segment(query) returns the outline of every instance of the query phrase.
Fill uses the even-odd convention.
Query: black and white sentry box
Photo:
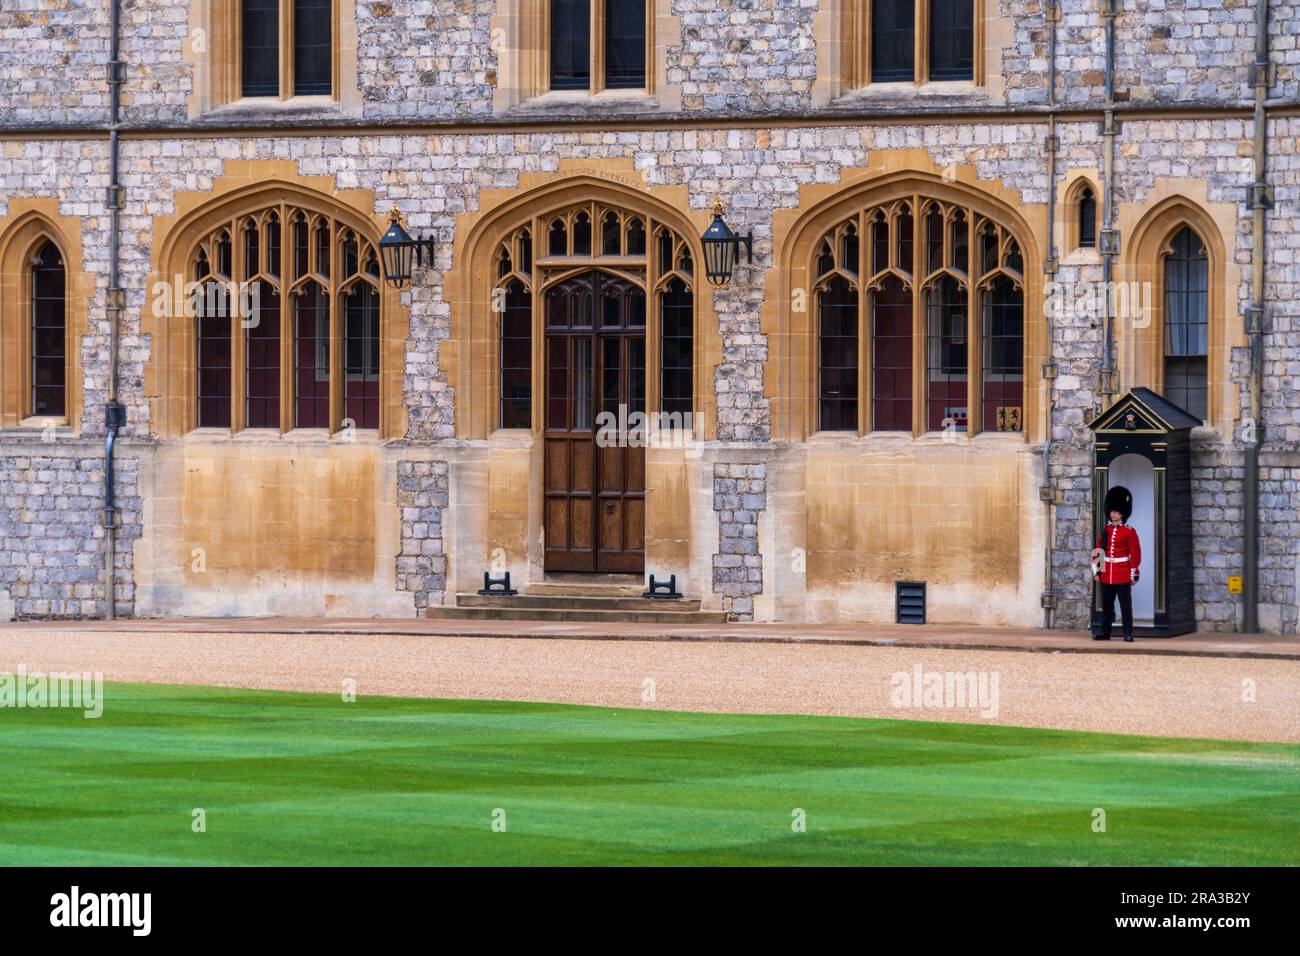
[[[1195,631],[1190,432],[1203,421],[1148,389],[1138,386],[1126,394],[1088,425],[1094,434],[1093,507],[1093,543],[1106,523],[1105,502],[1112,489],[1127,488],[1132,495],[1132,514],[1128,523],[1137,532],[1142,553],[1140,582],[1132,588],[1135,635],[1168,637]],[[1102,629],[1101,588],[1093,583],[1091,625],[1094,635]]]

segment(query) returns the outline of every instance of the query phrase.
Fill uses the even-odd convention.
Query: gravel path
[[[54,630],[46,627],[0,629],[0,671],[99,671],[107,681],[184,684],[339,693],[348,679],[356,681],[356,694],[540,701],[665,710],[887,717],[1202,738],[1300,743],[1300,661],[1142,655],[1086,655],[949,649],[780,644],[706,643],[381,635],[213,633]],[[980,706],[945,706],[923,693],[936,674],[976,672],[986,694]],[[920,690],[911,691],[920,668]]]

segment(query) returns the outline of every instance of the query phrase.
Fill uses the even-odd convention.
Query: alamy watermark
[[[50,898],[51,911],[49,920],[51,927],[62,928],[88,927],[93,928],[111,927],[129,928],[136,937],[148,936],[151,931],[151,912],[152,894],[147,892],[113,893],[83,892],[79,886],[73,885],[68,893],[56,893]]]
[[[1135,329],[1150,327],[1152,319],[1152,304],[1153,288],[1150,282],[1112,282],[1094,281],[1066,282],[1050,281],[1045,286],[1044,312],[1048,317],[1067,319],[1098,319],[1108,314]]]
[[[943,672],[925,670],[917,663],[912,670],[893,673],[891,680],[891,705],[896,708],[941,709],[977,709],[981,717],[994,720],[999,714],[999,671]]]
[[[54,672],[47,674],[39,672],[28,673],[24,664],[20,666],[17,673],[0,673],[0,708],[34,709],[53,708],[82,709],[86,719],[97,719],[103,714],[103,676],[101,672],[68,673]]]
[[[675,448],[684,450],[687,457],[698,457],[702,454],[704,441],[704,420],[702,415],[690,412],[659,412],[629,411],[627,404],[619,404],[617,412],[606,410],[597,414],[595,443],[599,447],[641,447],[657,449]]]
[[[186,281],[183,275],[177,273],[171,281],[158,281],[151,286],[151,310],[154,318],[238,317],[245,329],[255,328],[260,322],[261,281],[223,281],[209,278],[198,281]]]

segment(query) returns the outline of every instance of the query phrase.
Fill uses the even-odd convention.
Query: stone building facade
[[[1247,444],[1259,440],[1258,618],[1260,630],[1296,634],[1300,599],[1300,2],[1270,0],[1263,168],[1256,169],[1256,6],[1247,0],[974,0],[969,79],[933,80],[922,72],[936,49],[917,39],[915,81],[873,81],[871,0],[647,0],[643,81],[633,88],[550,89],[559,57],[546,0],[332,0],[328,96],[242,96],[238,0],[137,0],[119,7],[120,88],[115,137],[111,77],[111,0],[15,0],[0,10],[0,617],[87,617],[105,613],[105,408],[115,394],[126,420],[115,436],[114,612],[120,615],[411,615],[479,586],[485,569],[509,569],[515,582],[541,582],[556,550],[557,531],[577,535],[573,510],[558,519],[548,464],[561,460],[547,399],[557,394],[549,377],[551,284],[577,280],[579,215],[610,216],[622,232],[590,265],[639,288],[650,309],[642,349],[646,409],[667,408],[669,287],[688,304],[690,441],[654,444],[617,467],[644,469],[639,493],[623,478],[619,553],[640,553],[642,568],[740,620],[892,621],[897,581],[925,581],[930,621],[1056,627],[1084,626],[1091,587],[1092,439],[1088,423],[1130,387],[1165,389],[1173,292],[1165,263],[1182,228],[1198,239],[1205,286],[1204,424],[1193,433],[1196,618],[1202,630],[1243,627],[1243,600],[1228,579],[1243,574]],[[373,309],[376,349],[354,376],[349,341],[353,305],[336,306],[313,379],[302,378],[300,344],[307,339],[294,311],[272,345],[286,363],[277,382],[252,357],[257,333],[234,327],[225,372],[234,409],[205,420],[200,327],[183,307],[182,283],[220,272],[224,228],[236,250],[231,268],[269,260],[268,211],[284,215],[280,262],[295,270],[297,218],[316,231],[328,223],[320,256],[307,271],[329,300]],[[879,210],[897,283],[911,283],[908,255],[924,275],[929,209],[968,230],[937,254],[985,255],[983,229],[997,238],[988,284],[951,279],[966,305],[952,313],[979,346],[956,374],[930,342],[931,305],[912,305],[909,427],[874,428],[886,404],[877,299],[857,298],[855,405],[836,405],[824,305],[842,280],[853,296],[881,296],[846,260],[873,255]],[[39,415],[33,407],[33,255],[48,241],[58,249],[66,290],[66,399],[61,415]],[[364,265],[396,209],[433,250],[405,288],[397,290]],[[1113,281],[1147,287],[1152,306],[1134,316],[1059,307],[1061,291],[1100,288],[1109,254]],[[714,286],[705,277],[700,239],[720,201],[727,224],[754,247]],[[523,371],[510,371],[498,293],[530,295]],[[1252,414],[1249,320],[1254,269],[1263,260],[1263,331],[1258,420]],[[1017,296],[1022,331],[1011,353],[991,352],[990,296]],[[1015,354],[1021,363],[990,399],[992,355]],[[567,247],[545,259],[540,230],[563,218]],[[1095,201],[1095,242],[1080,242],[1085,201]],[[957,390],[946,401],[921,382],[921,369]],[[614,14],[598,4],[597,29],[613,31]],[[823,427],[839,413],[856,416],[856,427]],[[654,244],[667,236],[675,279]]]

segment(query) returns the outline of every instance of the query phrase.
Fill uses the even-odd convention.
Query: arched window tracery
[[[832,228],[814,245],[812,267],[817,324],[817,429],[829,431],[1022,431],[1024,406],[1024,269],[1022,246],[1008,228],[963,203],[917,195],[869,205]]]
[[[695,288],[691,246],[675,229],[639,212],[600,202],[586,202],[534,216],[507,233],[496,247],[491,295],[499,339],[498,423],[503,428],[532,428],[534,330],[558,323],[567,327],[646,326],[650,314],[658,319],[656,336],[658,412],[680,416],[693,412],[695,381]],[[561,373],[555,355],[544,358],[544,385],[548,404],[572,384],[558,379],[566,374],[581,374],[584,362],[575,360],[577,372]],[[618,282],[602,284],[598,302],[585,278],[595,268]],[[545,235],[545,256],[533,257],[533,236]],[[636,295],[610,295],[616,286],[636,291]],[[664,427],[678,425],[685,418],[661,418]],[[545,309],[545,318],[535,317],[535,309]],[[618,316],[604,314],[617,306]]]
[[[206,428],[257,428],[378,429],[380,420],[379,379],[381,279],[376,249],[372,241],[327,211],[282,202],[242,211],[198,240],[190,251],[190,277],[198,288],[188,296],[195,324],[195,425]]]

